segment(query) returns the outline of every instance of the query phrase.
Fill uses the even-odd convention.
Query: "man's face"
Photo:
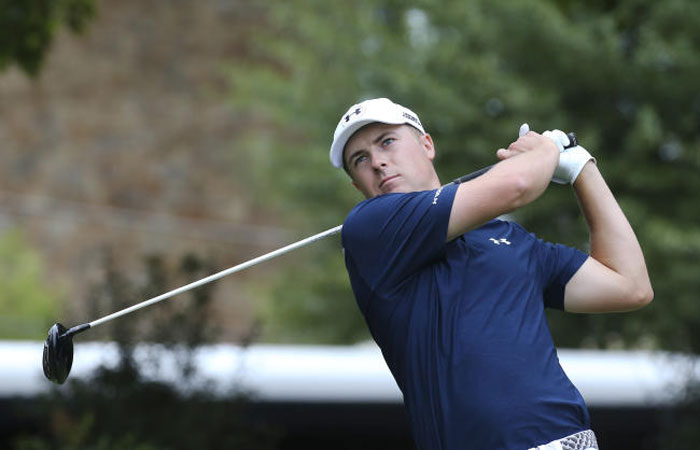
[[[430,135],[423,135],[409,125],[392,125],[380,123],[372,123],[358,130],[346,144],[343,156],[346,167],[353,181],[354,186],[367,198],[389,193],[404,193],[434,189],[440,186],[439,180],[433,166],[435,152]]]

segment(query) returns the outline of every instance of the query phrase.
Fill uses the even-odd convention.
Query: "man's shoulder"
[[[386,211],[389,206],[393,203],[391,197],[397,194],[387,194],[364,200],[354,206],[345,219],[343,230],[347,230],[351,227],[356,225],[371,218],[382,211]]]
[[[362,201],[353,208],[345,219],[342,232],[342,238],[344,246],[359,243],[366,245],[382,244],[389,241],[397,243],[433,232],[441,235],[446,228],[450,212],[450,196],[454,197],[454,192],[450,193],[441,188],[430,191],[419,191],[407,193],[392,193],[386,194]]]
[[[390,193],[367,199],[357,204],[346,217],[344,227],[375,220],[394,213],[404,203],[423,193],[419,192],[412,192],[410,193]]]
[[[426,210],[439,206],[451,205],[448,199],[453,198],[455,189],[449,189],[456,187],[449,185],[435,189],[424,191],[418,191],[406,193],[391,193],[364,200],[356,205],[350,212],[346,218],[346,224],[359,220],[369,220],[399,214],[413,214],[420,210]],[[445,190],[452,190],[451,194],[446,194]]]

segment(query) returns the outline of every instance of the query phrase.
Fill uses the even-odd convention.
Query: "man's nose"
[[[381,152],[376,152],[372,157],[372,166],[376,169],[378,170],[386,167],[387,165],[387,160],[386,156],[381,154]]]

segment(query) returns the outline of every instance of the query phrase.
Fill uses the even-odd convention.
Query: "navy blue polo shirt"
[[[420,449],[526,449],[589,428],[589,416],[583,398],[561,368],[545,317],[545,307],[563,308],[564,286],[587,258],[586,254],[572,248],[542,241],[515,223],[494,220],[446,244],[447,227],[457,185],[449,185],[438,190],[403,194],[387,194],[360,203],[349,213],[342,230],[342,240],[351,284],[359,307],[403,395],[416,443]]]

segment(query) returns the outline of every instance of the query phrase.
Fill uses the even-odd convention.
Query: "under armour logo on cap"
[[[358,105],[354,110],[348,112],[344,117],[344,123],[347,124],[355,115],[359,117],[362,113],[364,109],[363,108],[363,107]]]

